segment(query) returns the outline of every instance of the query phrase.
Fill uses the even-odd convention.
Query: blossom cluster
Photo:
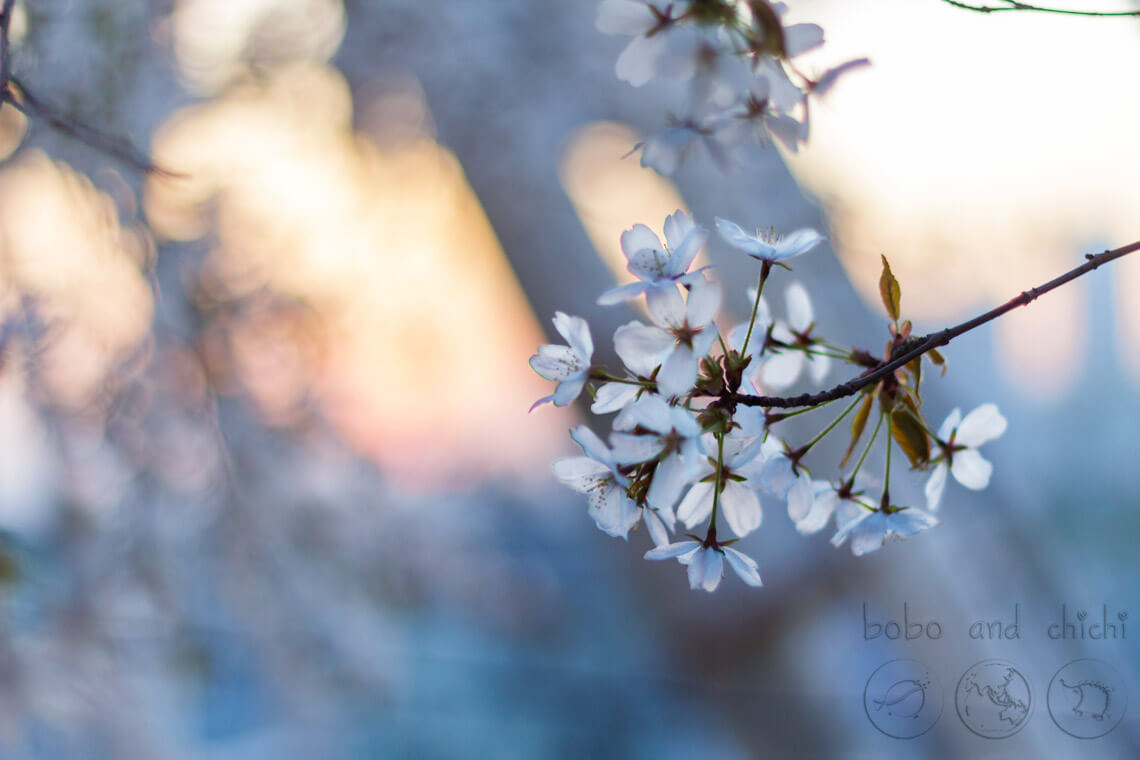
[[[565,406],[589,389],[592,413],[612,417],[607,441],[583,424],[569,432],[584,454],[555,461],[553,471],[561,482],[586,496],[591,517],[606,535],[625,538],[642,523],[655,545],[644,556],[652,560],[675,558],[686,566],[691,587],[713,591],[721,580],[725,561],[748,586],[762,585],[757,562],[731,545],[760,528],[765,505],[781,502],[800,533],[818,533],[834,523],[833,545],[849,543],[856,556],[876,550],[890,537],[907,537],[938,524],[931,511],[938,507],[949,475],[970,489],[985,488],[993,469],[976,448],[1003,433],[1007,422],[991,403],[964,416],[956,409],[933,434],[921,414],[921,359],[861,389],[834,420],[804,445],[793,445],[775,430],[782,420],[838,402],[843,395],[781,413],[765,394],[789,388],[804,376],[818,385],[836,360],[869,370],[879,367],[910,342],[910,323],[898,320],[901,290],[885,262],[881,284],[892,338],[884,356],[836,346],[818,335],[808,290],[794,281],[785,290],[786,318],[775,318],[762,293],[771,273],[824,240],[818,231],[803,228],[782,238],[771,231],[752,234],[726,219],[714,220],[723,240],[759,262],[758,286],[749,293],[753,306],[750,318],[722,333],[715,320],[721,308],[722,290],[706,268],[690,271],[698,251],[708,242],[708,231],[680,210],[664,220],[664,242],[645,225],[636,225],[621,235],[622,250],[637,281],[606,291],[597,301],[604,306],[642,298],[650,324],[635,320],[616,328],[612,341],[623,370],[616,374],[593,362],[594,343],[586,321],[558,312],[553,323],[566,345],[542,345],[530,364],[539,375],[556,383],[554,393],[536,402]],[[815,477],[806,460],[814,447],[852,413],[851,442],[840,469],[853,457],[877,403],[879,420],[856,462],[833,481]],[[894,504],[889,491],[891,450],[899,448],[913,468],[930,470],[925,509]],[[882,486],[863,469],[869,453],[884,429],[887,455]]]
[[[694,146],[700,145],[725,170],[733,163],[733,149],[752,143],[768,144],[773,137],[793,153],[808,139],[810,97],[826,94],[843,73],[867,64],[867,59],[851,60],[811,78],[796,67],[795,58],[823,44],[823,29],[811,23],[784,25],[785,4],[763,0],[603,0],[596,25],[601,32],[632,38],[615,63],[618,78],[638,87],[657,77],[685,82],[688,93],[682,114],[641,144],[641,164],[671,175]]]

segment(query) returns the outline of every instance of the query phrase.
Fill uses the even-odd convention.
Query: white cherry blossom
[[[759,439],[743,439],[726,435],[724,442],[723,471],[723,488],[717,498],[715,491],[715,482],[702,480],[693,484],[677,509],[677,516],[689,529],[709,518],[716,497],[719,512],[736,536],[744,537],[759,527],[762,521],[762,507],[757,495],[747,482],[734,479],[732,475],[738,475],[761,454],[763,441]],[[714,468],[706,460],[701,477],[713,474]],[[706,441],[706,450],[711,451],[712,444]]]
[[[734,222],[718,217],[715,220],[720,235],[730,244],[756,259],[773,263],[785,260],[805,253],[825,239],[818,231],[810,228],[799,229],[785,236],[778,235],[772,230],[764,231],[759,229],[755,235],[746,232]]]
[[[562,312],[556,312],[552,323],[569,345],[541,345],[537,354],[530,357],[530,365],[542,378],[558,382],[554,394],[540,399],[532,405],[531,410],[551,400],[557,406],[565,406],[578,397],[588,379],[594,347],[588,324],[582,318],[568,315]]]
[[[661,368],[656,378],[661,395],[668,397],[682,397],[691,391],[697,378],[699,360],[707,355],[716,339],[717,330],[713,320],[720,305],[721,297],[719,286],[701,276],[691,286],[686,300],[674,289],[647,291],[647,305],[655,326],[648,326],[637,322],[625,325],[615,335],[615,344],[644,363],[656,362]]]
[[[659,396],[647,395],[635,402],[629,409],[625,423],[639,433],[615,432],[611,437],[614,459],[620,464],[631,464],[658,460],[646,498],[646,503],[651,509],[656,510],[671,530],[674,521],[673,508],[685,487],[697,477],[704,459],[704,448],[700,439],[701,430],[693,413],[683,407],[670,405]]]
[[[863,495],[868,488],[873,487],[873,480],[860,472],[851,486],[845,481],[835,484],[822,480],[812,481],[812,499],[807,509],[798,508],[799,518],[794,520],[797,530],[802,534],[812,534],[823,530],[831,520],[832,515],[836,516],[837,527],[842,528],[868,511],[870,504]]]
[[[730,136],[723,130],[731,124],[730,116],[720,113],[697,114],[681,119],[671,119],[667,126],[650,134],[646,140],[636,145],[633,150],[641,150],[641,166],[653,169],[663,176],[672,176],[689,153],[697,146],[701,146],[722,171],[727,171],[732,163],[729,149],[726,140]]]
[[[771,86],[767,77],[757,76],[747,88],[739,93],[738,100],[729,111],[732,120],[726,130],[724,140],[734,143],[756,143],[766,146],[774,136],[790,153],[796,153],[801,145],[807,141],[807,125],[781,110],[776,106],[771,94]]]
[[[830,357],[804,350],[810,343],[810,332],[814,324],[814,312],[807,290],[798,282],[792,282],[784,293],[788,315],[787,321],[776,321],[771,330],[771,339],[786,346],[781,348],[770,346],[765,351],[766,358],[756,378],[763,387],[778,391],[792,386],[806,368],[814,384],[820,384],[830,369]]]
[[[612,452],[590,429],[584,426],[578,426],[570,431],[571,436],[587,456],[563,458],[555,461],[552,466],[555,476],[564,484],[574,490],[587,496],[589,513],[601,530],[611,536],[628,538],[628,533],[639,520],[641,510],[627,495],[628,479],[620,473]]]
[[[914,508],[896,509],[888,513],[881,509],[870,511],[850,521],[838,530],[831,540],[832,545],[839,547],[850,537],[852,553],[857,557],[879,549],[889,537],[905,538],[938,525],[938,520],[928,513]]]
[[[666,242],[663,246],[657,235],[645,225],[638,223],[621,235],[621,246],[628,263],[628,270],[638,277],[639,281],[614,288],[602,294],[597,301],[600,305],[609,305],[630,299],[652,290],[667,289],[676,289],[678,283],[690,283],[701,277],[697,272],[689,273],[688,269],[699,250],[707,242],[708,233],[703,227],[697,226],[687,214],[678,210],[665,219],[664,230]]]
[[[988,485],[992,472],[992,464],[977,451],[977,447],[1002,435],[1007,427],[1007,422],[994,404],[988,403],[978,407],[962,418],[960,410],[956,408],[947,417],[938,431],[937,443],[942,449],[942,454],[934,460],[937,464],[925,487],[928,510],[938,509],[948,476],[952,474],[959,483],[972,490],[982,490]]]
[[[658,560],[676,558],[682,564],[687,566],[691,590],[702,589],[709,592],[715,591],[723,575],[723,563],[726,559],[729,565],[740,578],[749,586],[760,587],[762,583],[755,560],[729,546],[704,546],[701,542],[690,540],[656,547],[645,554],[645,559]]]
[[[618,78],[634,86],[642,86],[658,73],[658,63],[667,50],[670,36],[677,28],[676,18],[687,8],[687,2],[660,0],[602,0],[595,27],[604,34],[629,36],[633,38],[617,59],[616,72]]]

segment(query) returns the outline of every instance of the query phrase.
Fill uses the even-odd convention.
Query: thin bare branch
[[[1140,16],[1140,11],[1087,11],[1046,7],[1008,0],[1001,0],[1005,5],[997,6],[976,5],[956,0],[941,0],[954,7],[986,14],[999,12],[1020,11],[1026,11],[1090,17],[1135,17]]]
[[[1001,316],[1014,309],[1028,304],[1046,293],[1096,269],[1100,266],[1139,250],[1139,241],[1125,246],[1098,254],[1087,254],[1085,263],[1046,283],[1023,292],[1002,305],[958,325],[912,340],[907,350],[882,362],[861,375],[826,391],[789,397],[755,396],[736,394],[724,394],[721,398],[742,405],[769,408],[792,408],[816,405],[855,394],[862,389],[875,383],[890,373],[932,350],[945,345],[955,338]]]
[[[58,131],[74,138],[101,152],[119,159],[142,171],[169,177],[183,177],[184,175],[166,170],[156,165],[142,152],[125,140],[96,129],[65,115],[55,107],[33,95],[19,78],[11,76],[7,90],[3,96],[3,102],[10,103],[30,118],[37,117],[45,121]]]

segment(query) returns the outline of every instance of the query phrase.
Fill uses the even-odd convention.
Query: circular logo
[[[868,679],[864,692],[864,706],[869,720],[881,732],[894,738],[907,739],[916,737],[928,731],[940,718],[943,707],[943,695],[929,670],[916,660],[900,659],[891,661],[879,667]]]
[[[1010,663],[999,660],[985,660],[974,665],[965,672],[958,683],[955,700],[958,714],[964,725],[976,734],[985,738],[996,739],[1006,738],[1018,732],[1029,719],[1032,704],[1030,688],[1024,676]]]
[[[1127,692],[1124,681],[1110,666],[1096,659],[1077,659],[1063,666],[1055,675],[1050,683],[1047,695],[1048,709],[1053,720],[1062,731],[1076,738],[1087,739],[1098,738],[1113,730],[1123,717],[1127,706]]]

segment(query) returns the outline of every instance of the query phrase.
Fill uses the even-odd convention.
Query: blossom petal
[[[565,485],[580,493],[585,493],[601,484],[608,479],[612,479],[612,474],[607,465],[587,457],[568,457],[555,460],[552,464],[552,469],[557,479]]]
[[[637,425],[660,434],[665,434],[671,431],[673,427],[671,408],[667,402],[661,397],[656,395],[644,395],[632,406],[630,412],[631,418]]]
[[[674,174],[698,135],[693,129],[682,125],[669,127],[651,135],[637,147],[641,148],[641,166],[652,168],[664,177]]]
[[[967,449],[954,453],[951,464],[951,472],[957,481],[964,486],[973,490],[980,490],[987,487],[992,473],[992,464],[985,459],[979,452],[973,449]]]
[[[720,498],[720,507],[728,525],[738,537],[744,537],[759,527],[762,521],[762,511],[760,503],[753,491],[745,486],[738,482],[729,481],[725,486]]]
[[[758,571],[758,564],[754,559],[730,547],[723,547],[724,557],[743,582],[752,587],[761,587],[762,583]]]
[[[698,358],[688,346],[678,346],[666,359],[657,377],[658,387],[662,395],[670,397],[681,397],[686,395],[693,389],[698,373]]]
[[[588,364],[592,356],[593,350],[593,343],[588,324],[583,318],[569,315],[557,311],[552,321],[555,327],[583,363]]]
[[[956,408],[946,417],[938,431],[938,439],[942,441],[948,441],[950,437],[959,426],[962,418],[960,409]]]
[[[821,492],[817,492],[807,512],[796,524],[797,531],[804,535],[817,533],[826,526],[834,512],[839,499],[836,491],[825,482],[821,481],[827,487]]]
[[[669,540],[668,532],[665,525],[657,514],[652,509],[643,509],[643,518],[651,538],[656,546],[660,547],[668,544]]]
[[[667,274],[675,278],[684,274],[692,263],[698,252],[707,243],[708,233],[703,227],[695,227],[690,230],[676,247],[671,249],[672,256],[667,267]]]
[[[805,124],[789,116],[782,114],[774,114],[764,119],[764,124],[770,133],[791,153],[797,153],[801,144],[806,142],[808,136]]]
[[[788,322],[792,330],[801,333],[807,331],[814,321],[814,315],[812,305],[806,288],[799,282],[792,282],[786,290],[786,305],[788,312]]]
[[[638,87],[648,82],[654,75],[657,63],[666,46],[665,35],[656,35],[652,37],[637,36],[633,38],[619,56],[615,65],[615,72],[617,77],[633,86]]]
[[[902,537],[908,537],[938,525],[939,521],[931,515],[921,510],[908,508],[893,513],[887,516],[886,522],[890,532]]]
[[[577,398],[580,394],[586,382],[586,378],[584,374],[583,375],[560,382],[553,395],[553,402],[555,406],[565,406]]]
[[[677,454],[671,454],[660,463],[654,473],[652,481],[646,496],[646,500],[649,506],[667,513],[671,517],[673,508],[685,487],[692,478],[693,471]]]
[[[552,402],[554,397],[553,395],[549,395],[539,399],[530,406],[528,413],[533,411],[540,406],[546,403]]]
[[[589,512],[601,530],[611,536],[628,539],[628,532],[640,518],[640,509],[626,494],[623,488],[615,485],[608,489],[591,491],[588,495]]]
[[[535,372],[545,379],[560,382],[564,381],[583,371],[586,367],[571,347],[567,346],[546,344],[538,347],[538,353],[530,358],[530,365]]]
[[[815,489],[810,474],[805,470],[801,469],[796,481],[789,490],[787,494],[787,504],[789,517],[796,523],[804,520],[811,510],[815,499]]]
[[[763,464],[759,474],[759,484],[763,490],[781,499],[786,499],[792,487],[799,482],[791,461],[783,452],[782,445],[774,446],[769,446],[766,440],[765,445],[765,455],[770,458]]]
[[[784,29],[785,50],[789,58],[797,56],[823,44],[824,36],[822,28],[816,24],[808,23],[788,25]]]
[[[691,540],[683,541],[656,547],[645,554],[644,558],[648,560],[659,560],[675,558],[679,558],[696,551],[700,549],[701,545],[699,542]]]
[[[612,462],[612,456],[609,449],[591,429],[584,425],[580,425],[570,429],[569,434],[573,441],[580,446],[588,457],[608,465]]]
[[[847,61],[837,66],[830,68],[817,78],[813,87],[813,92],[817,97],[825,95],[835,84],[842,75],[850,71],[871,65],[871,62],[868,58],[860,58]]]
[[[856,525],[852,533],[851,551],[856,556],[862,556],[881,548],[885,541],[887,533],[885,522],[885,516],[880,510],[870,514]]]
[[[639,389],[639,385],[617,382],[612,382],[601,385],[597,390],[596,395],[590,410],[595,414],[605,414],[618,411],[625,407],[628,403],[634,400]]]
[[[723,573],[723,555],[714,549],[702,548],[691,557],[688,564],[688,576],[691,589],[702,589],[709,592],[715,591],[719,584]]]
[[[686,308],[685,303],[676,288],[662,288],[647,291],[647,306],[651,317],[656,325],[665,328],[679,328],[684,326],[686,317]]]
[[[738,225],[731,221],[717,217],[715,221],[718,231],[726,242],[747,253],[761,259],[770,258],[776,253],[774,247],[755,236],[747,233]]]
[[[940,462],[935,468],[927,482],[924,489],[927,507],[928,510],[935,510],[939,507],[946,483],[949,472],[949,466],[944,462]]]
[[[711,323],[720,307],[722,296],[720,286],[715,282],[702,278],[694,283],[691,287],[685,311],[688,324],[692,327],[703,327]]]
[[[649,326],[633,321],[616,329],[614,335],[614,343],[616,352],[629,370],[640,377],[648,377],[663,361],[666,355],[675,346],[675,339],[667,332],[657,327]]]
[[[647,226],[639,223],[622,233],[620,241],[623,252],[628,261],[638,253],[644,250],[663,250],[660,240],[656,234]]]
[[[804,355],[798,351],[785,349],[773,354],[763,362],[759,371],[759,380],[764,386],[778,391],[790,387],[798,379],[804,364]]]
[[[817,384],[821,383],[826,376],[829,370],[831,362],[831,357],[824,355],[813,354],[804,356],[805,358],[812,381]]]
[[[1008,425],[1007,420],[1001,414],[995,404],[989,403],[980,406],[969,413],[958,426],[955,438],[955,443],[974,448],[999,437],[1004,433]]]
[[[616,287],[606,291],[595,301],[599,305],[611,305],[632,299],[645,292],[648,287],[647,283],[639,281]]]
[[[663,449],[665,442],[661,436],[653,435],[632,435],[627,433],[615,432],[610,437],[612,448],[613,461],[618,464],[631,464],[645,462],[657,457]]]
[[[679,209],[667,217],[663,226],[667,247],[674,252],[680,247],[690,232],[697,229],[691,217],[682,210]]]
[[[699,482],[694,484],[680,504],[677,509],[677,518],[684,523],[687,528],[691,528],[706,519],[711,513],[713,501],[713,484],[709,482]]]

